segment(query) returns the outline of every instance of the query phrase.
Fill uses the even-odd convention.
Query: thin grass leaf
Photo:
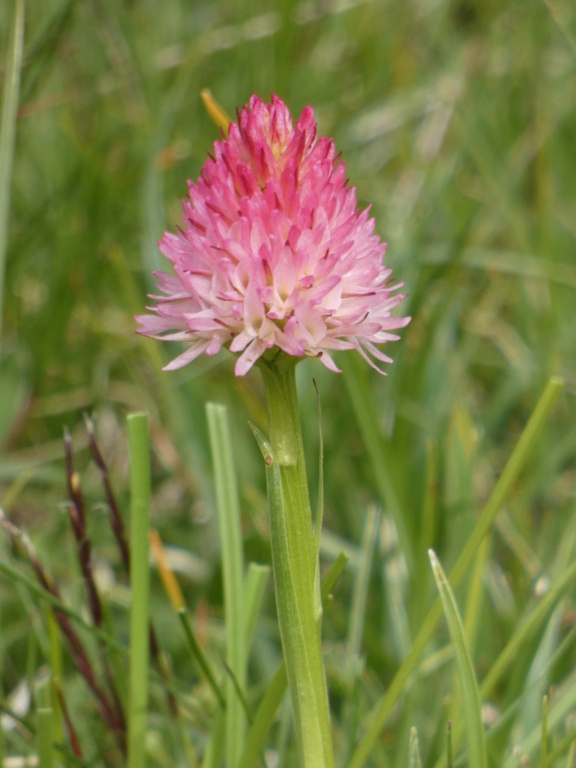
[[[130,580],[132,596],[130,614],[130,670],[128,716],[128,768],[143,768],[146,764],[146,747],[149,658],[149,511],[151,490],[149,441],[147,415],[140,413],[128,416],[128,436],[130,460],[130,491],[131,495],[130,516]]]
[[[473,560],[479,545],[491,526],[506,497],[522,468],[546,420],[556,403],[564,385],[562,380],[553,377],[549,381],[516,445],[514,450],[487,503],[461,553],[450,575],[451,584],[456,587]],[[369,724],[363,737],[357,746],[348,768],[360,768],[365,764],[383,726],[414,670],[422,653],[434,631],[441,614],[441,604],[437,601],[421,624],[420,630],[407,657],[400,667],[385,693],[368,717]]]
[[[541,734],[540,768],[548,768],[549,763],[548,760],[548,697],[544,694],[542,702],[542,711]]]
[[[468,747],[468,763],[471,768],[486,768],[487,764],[486,755],[486,749],[479,691],[475,673],[468,649],[463,626],[452,590],[438,559],[433,550],[429,550],[429,556],[434,576],[439,592],[455,655],[458,669],[463,699],[463,712],[466,725],[466,740]]]
[[[321,592],[323,609],[326,610],[327,607],[331,598],[331,594],[337,583],[349,560],[348,554],[341,552],[336,560],[331,565],[322,582],[321,588]]]
[[[368,509],[366,514],[361,547],[361,555],[358,569],[355,580],[349,623],[347,642],[347,652],[350,658],[356,657],[360,654],[366,610],[366,606],[375,545],[380,517],[379,510],[372,504]]]
[[[496,527],[500,535],[521,565],[530,580],[535,581],[541,571],[542,566],[533,549],[518,530],[507,513],[503,509],[496,522]]]
[[[225,749],[226,739],[226,718],[224,710],[219,709],[216,714],[213,722],[209,740],[203,756],[202,768],[220,768]]]
[[[313,381],[317,396],[318,416],[318,435],[319,445],[318,468],[318,478],[317,505],[315,517],[315,560],[318,569],[319,565],[320,545],[324,507],[324,450],[322,426],[322,415],[320,394],[315,379]]]
[[[450,583],[456,586],[474,559],[475,554],[482,540],[491,527],[497,514],[523,467],[547,419],[555,405],[564,387],[564,381],[557,377],[552,377],[548,382],[519,439],[480,517],[464,547],[450,575]]]
[[[31,595],[45,602],[53,608],[61,613],[70,617],[80,627],[94,634],[100,639],[112,650],[127,655],[126,648],[110,635],[102,630],[96,629],[79,613],[68,606],[60,599],[38,584],[33,580],[8,563],[0,560],[0,572],[5,574],[12,583],[19,584],[23,586]]]
[[[576,742],[572,740],[570,747],[570,749],[568,755],[566,764],[566,768],[571,768],[574,764],[574,758],[576,754]]]
[[[480,544],[472,575],[466,603],[466,612],[464,620],[464,625],[468,646],[472,651],[475,645],[476,635],[481,614],[481,609],[483,598],[483,580],[487,562],[491,548],[491,541],[490,537],[486,537]]]
[[[169,598],[172,608],[177,615],[182,626],[193,658],[213,691],[221,707],[225,709],[225,699],[209,661],[195,635],[190,616],[184,598],[177,580],[168,563],[165,551],[157,531],[150,531],[150,542],[155,561],[165,590]]]
[[[562,602],[555,608],[548,620],[541,638],[533,654],[530,666],[525,676],[525,683],[522,693],[523,703],[518,716],[519,732],[524,735],[531,732],[536,726],[542,722],[542,703],[538,693],[542,694],[548,689],[550,670],[559,645],[562,629],[562,621],[565,614],[566,606]]]
[[[238,768],[254,768],[262,751],[265,747],[267,738],[287,688],[287,677],[285,664],[283,662],[276,672],[254,716],[254,720],[248,733],[243,753],[238,764]]]
[[[423,503],[422,510],[421,532],[418,543],[418,552],[424,556],[433,541],[438,524],[437,518],[438,512],[438,484],[437,480],[438,474],[438,453],[437,446],[429,439],[426,444],[426,491]],[[424,598],[423,590],[422,594]]]
[[[244,594],[244,574],[241,521],[236,478],[233,459],[233,450],[226,407],[215,403],[207,403],[206,411],[214,472],[220,536],[221,541],[226,635],[226,662],[233,675],[226,679],[226,764],[235,767],[240,757],[245,739],[246,716],[241,698],[236,695],[236,685],[244,692],[246,688],[246,646]]]
[[[409,768],[422,768],[422,765],[420,756],[418,736],[417,729],[414,727],[412,727],[410,733],[409,756]]]
[[[254,563],[250,563],[248,569],[245,581],[245,646],[249,657],[249,649],[251,648],[257,623],[260,614],[266,586],[271,570],[269,566]]]
[[[58,707],[65,725],[73,755],[78,758],[82,758],[83,754],[81,744],[69,713],[65,698],[59,680],[54,679],[54,689],[58,703]],[[55,731],[56,736],[57,731]]]
[[[4,765],[5,756],[6,752],[6,745],[5,728],[0,726],[0,765]],[[4,702],[6,700],[5,695],[3,680],[2,676],[0,676],[0,701]]]
[[[570,582],[576,575],[576,562],[573,562],[562,576],[551,587],[522,622],[489,670],[480,687],[482,698],[487,698],[503,674],[513,663],[520,649],[541,624],[555,604],[559,596]]]
[[[564,611],[558,606],[549,621],[542,640],[533,658],[522,693],[518,694],[518,700],[507,713],[502,714],[500,720],[502,727],[509,717],[515,716],[521,735],[533,734],[540,729],[541,715],[540,705],[537,696],[556,659],[556,647],[559,627]],[[482,700],[488,699],[498,682],[514,664],[520,652],[531,640],[534,634],[540,630],[567,585],[576,575],[573,565],[569,568],[521,622],[507,644],[493,663],[486,677],[479,687]],[[454,740],[458,742],[462,737],[464,729],[460,723],[455,726]]]
[[[322,427],[322,415],[320,394],[315,380],[313,380],[314,387],[316,391],[318,412],[318,433],[319,445],[318,468],[318,479],[317,502],[314,523],[314,562],[315,566],[314,583],[315,607],[317,615],[321,616],[322,610],[322,605],[320,569],[320,551],[322,532],[324,509],[324,449]]]
[[[396,659],[400,662],[405,658],[412,644],[412,634],[406,609],[408,586],[408,580],[407,565],[403,553],[400,549],[397,533],[393,520],[384,514],[380,523],[380,556],[382,560],[381,578],[383,582],[387,617],[387,621],[392,641],[392,645]]]
[[[410,573],[414,559],[413,545],[407,529],[405,517],[397,493],[391,453],[376,426],[380,422],[373,394],[367,384],[362,361],[351,355],[343,369],[344,379],[373,472],[374,479],[383,504],[393,519],[397,529],[402,551],[408,563]]]
[[[36,712],[36,732],[38,747],[38,764],[39,768],[52,768],[55,758],[53,726],[52,692],[51,677],[48,668],[42,670],[36,684],[36,699],[37,703]]]
[[[546,721],[546,732],[549,734],[561,729],[565,729],[567,718],[571,717],[576,707],[576,673],[572,672],[568,677],[563,680],[562,685],[555,689],[555,694],[552,703],[547,708]],[[541,721],[535,727],[531,733],[521,742],[521,754],[527,758],[536,761],[542,750],[543,726]],[[572,730],[560,741],[553,751],[548,754],[548,764],[553,765],[555,760],[566,751],[576,736],[576,728]],[[503,761],[503,768],[516,768],[518,761],[517,756],[512,755]]]
[[[347,737],[347,755],[352,754],[358,732],[358,728],[361,718],[359,708],[360,702],[361,682],[364,669],[364,661],[361,655],[363,634],[366,617],[366,607],[375,546],[379,528],[380,512],[374,505],[370,505],[366,514],[358,567],[356,573],[352,598],[352,603],[349,614],[349,624],[347,641],[346,645],[348,678],[350,683],[349,694],[346,698],[344,713],[345,730]]]
[[[15,6],[11,41],[9,45],[3,100],[3,106],[0,124],[0,353],[1,349],[4,285],[8,236],[8,224],[9,216],[17,116],[24,38],[25,4],[24,0],[16,0]]]
[[[250,726],[253,722],[254,718],[251,708],[245,695],[234,676],[232,670],[231,671],[224,661],[224,666],[226,674],[231,678],[235,692],[242,705],[247,721]]]
[[[531,688],[525,687],[523,691],[517,693],[516,697],[505,710],[501,712],[496,723],[491,726],[487,732],[486,737],[488,743],[499,738],[500,734],[510,727],[511,722],[517,717],[524,700],[530,696],[538,701],[539,716],[532,732],[519,745],[517,739],[514,740],[515,751],[525,748],[529,739],[532,752],[535,756],[540,746],[541,734],[541,711],[540,698],[541,691],[538,681],[533,681]],[[576,638],[576,630],[572,629],[560,644],[542,672],[546,676],[564,660],[573,658],[574,649]],[[551,764],[568,749],[576,731],[569,730],[555,745],[554,750],[550,753],[549,760]],[[567,713],[572,704],[572,690],[565,688],[564,683],[561,688],[555,689],[555,695],[561,703],[567,696],[568,702],[562,705],[562,712]],[[569,714],[564,723],[564,730],[567,723],[571,723]],[[559,724],[563,715],[561,713],[555,725]],[[570,680],[566,683],[570,687]]]
[[[183,627],[186,638],[193,657],[197,663],[202,673],[212,689],[222,709],[226,709],[226,700],[217,681],[208,659],[196,637],[194,632],[188,611],[185,608],[178,611],[178,616]]]
[[[46,613],[46,619],[50,648],[49,664],[53,682],[52,693],[53,722],[52,729],[54,741],[58,743],[62,742],[62,721],[59,702],[57,693],[60,682],[62,678],[63,660],[62,637],[56,620],[52,612],[49,609]]]

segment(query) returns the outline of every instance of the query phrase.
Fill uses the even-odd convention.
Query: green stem
[[[298,407],[294,365],[282,370],[274,366],[262,366],[270,427],[270,443],[258,431],[254,430],[266,462],[268,491],[271,521],[271,545],[278,616],[299,751],[301,768],[333,768],[334,762],[326,681],[321,648],[321,617],[322,613],[313,528]]]

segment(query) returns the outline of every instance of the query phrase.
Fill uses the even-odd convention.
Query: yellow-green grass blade
[[[130,674],[128,716],[128,768],[143,768],[146,764],[146,745],[149,665],[149,513],[151,489],[149,440],[147,416],[141,412],[128,416],[128,435],[130,459],[130,491],[131,495],[130,518],[130,581],[132,594],[130,616]]]
[[[463,625],[452,590],[439,561],[433,550],[429,550],[429,556],[435,580],[439,591],[443,609],[453,647],[457,665],[462,692],[464,718],[466,730],[466,740],[468,747],[468,765],[472,768],[486,768],[487,764],[485,739],[479,690],[471,658],[468,649]]]
[[[245,737],[246,719],[243,703],[237,694],[236,685],[245,693],[246,683],[246,618],[244,606],[244,587],[245,581],[240,514],[240,509],[233,457],[233,450],[226,406],[215,403],[208,403],[206,408],[214,472],[220,536],[221,543],[225,614],[226,618],[226,663],[232,674],[227,676],[225,687],[226,711],[225,715],[226,727],[226,763],[231,766],[236,765],[242,752]]]
[[[556,403],[565,383],[559,377],[552,377],[548,382],[521,435],[510,458],[493,490],[491,495],[467,541],[450,575],[451,584],[456,587],[474,560],[479,546],[491,527],[502,505],[523,467],[547,419]],[[385,693],[373,709],[367,719],[367,730],[357,746],[348,768],[360,768],[365,764],[385,722],[417,666],[421,655],[434,632],[441,614],[441,606],[437,600],[422,622],[418,633],[408,654]]]
[[[409,768],[422,768],[421,758],[420,757],[418,735],[416,728],[412,727],[410,734],[409,755]]]

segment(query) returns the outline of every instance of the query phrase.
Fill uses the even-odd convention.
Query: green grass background
[[[222,598],[217,527],[204,405],[211,399],[228,405],[240,489],[247,559],[268,562],[264,475],[247,419],[266,427],[259,374],[234,380],[232,356],[201,360],[175,374],[159,370],[178,350],[135,335],[134,314],[143,311],[153,269],[166,267],[156,245],[164,230],[177,227],[188,177],[195,180],[218,132],[201,106],[200,91],[207,87],[230,115],[253,94],[279,93],[296,117],[306,104],[314,106],[320,133],[334,138],[362,207],[371,205],[378,232],[389,245],[385,261],[405,284],[412,323],[388,350],[396,361],[384,379],[351,354],[338,359],[345,373],[337,377],[312,360],[299,366],[299,383],[312,489],[317,475],[318,421],[313,376],[320,390],[325,457],[325,565],[344,548],[352,557],[325,618],[326,653],[339,764],[346,765],[371,710],[393,679],[436,594],[426,550],[432,546],[449,573],[550,375],[562,376],[566,390],[532,450],[471,576],[456,591],[480,685],[515,630],[576,556],[575,482],[576,390],[576,6],[568,0],[417,0],[238,2],[28,0],[8,235],[0,380],[0,491],[3,507],[30,535],[72,606],[82,610],[82,586],[66,521],[62,429],[71,428],[91,513],[89,523],[118,639],[127,634],[126,587],[116,575],[117,559],[109,536],[98,473],[89,459],[83,413],[91,413],[121,501],[127,509],[126,413],[142,409],[149,414],[154,455],[152,521],[178,560],[184,594],[216,659],[222,658]],[[490,765],[519,765],[531,748],[531,765],[568,766],[574,710],[573,583],[569,584],[484,699]],[[444,765],[446,720],[458,721],[460,695],[446,627],[440,623],[366,765],[411,766],[410,728],[417,726],[423,766]],[[44,605],[3,575],[0,579],[0,670],[6,697],[22,679],[31,683],[49,648]],[[151,605],[179,685],[190,699],[190,737],[201,745],[211,725],[209,691],[193,675],[178,623],[155,581]],[[91,765],[111,765],[106,734],[71,667],[65,663],[66,684]],[[256,703],[279,655],[271,589],[257,631],[250,675],[251,695]],[[150,717],[152,765],[187,765],[160,696]],[[550,694],[550,760],[528,743],[539,727],[543,692]],[[14,2],[0,9],[0,42],[7,61]],[[276,725],[269,744],[292,766],[284,727]],[[7,732],[8,749],[34,752],[34,736]],[[466,764],[466,734],[455,743],[457,765]],[[358,575],[370,550],[374,559],[363,590]],[[360,545],[370,510],[380,522]],[[13,558],[7,541],[1,542],[0,557]]]

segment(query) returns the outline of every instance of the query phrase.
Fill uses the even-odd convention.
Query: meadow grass
[[[323,633],[338,767],[575,766],[576,698],[574,621],[576,530],[574,494],[576,441],[575,249],[576,229],[576,9],[570,1],[395,0],[253,3],[26,0],[22,64],[18,83],[17,2],[3,3],[0,19],[3,113],[0,152],[0,266],[4,279],[0,374],[0,505],[18,530],[0,531],[0,759],[7,765],[125,766],[126,762],[111,724],[120,710],[147,705],[145,744],[130,768],[151,766],[296,765],[271,583],[265,583],[270,559],[264,468],[247,421],[267,429],[259,373],[235,380],[232,355],[203,359],[174,374],[160,371],[176,350],[136,335],[133,315],[143,311],[153,269],[166,267],[155,243],[180,223],[180,202],[219,135],[199,96],[206,87],[231,116],[253,94],[279,93],[296,116],[307,103],[315,108],[321,134],[334,137],[362,206],[371,205],[394,275],[405,283],[412,322],[389,352],[396,359],[383,379],[352,354],[337,358],[344,374],[334,376],[312,360],[298,366],[298,381],[313,508],[319,491],[318,387],[322,410],[324,528],[320,549],[325,584]],[[131,662],[129,577],[108,516],[115,503],[129,525],[130,489],[126,416],[136,411],[148,414],[152,460],[150,526],[157,530],[187,605],[173,609],[154,566],[151,571],[150,613],[158,643],[146,686],[131,689],[131,663],[147,666],[145,649]],[[70,430],[104,616],[95,627],[70,520],[63,428]],[[69,638],[52,616],[67,617],[94,670],[98,698],[71,659]],[[57,593],[39,588],[31,562],[36,556]],[[90,414],[106,469],[97,460],[84,415]],[[210,447],[226,457],[226,475],[214,471]]]

